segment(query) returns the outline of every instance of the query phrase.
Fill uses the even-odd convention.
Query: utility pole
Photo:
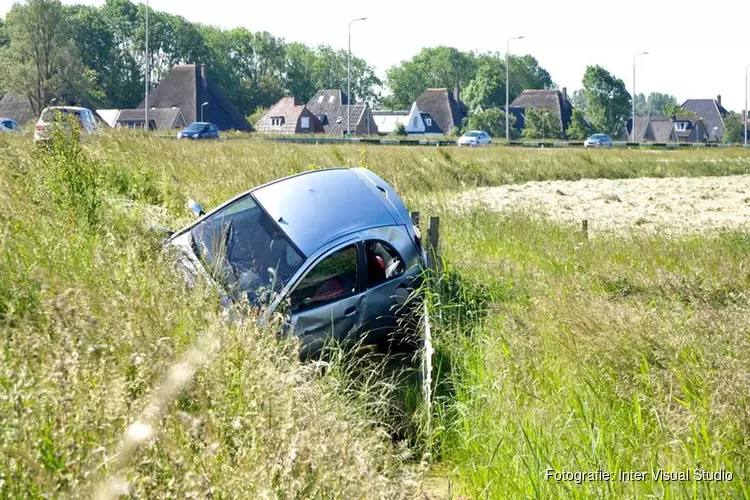
[[[631,137],[631,142],[635,142],[636,115],[636,88],[635,84],[636,76],[636,58],[640,55],[645,55],[650,52],[641,52],[633,55],[633,85],[632,108],[632,114]]]
[[[512,40],[516,40],[525,38],[525,36],[517,36],[519,37],[514,37],[507,40],[506,47],[505,61],[506,69],[506,102],[505,106],[506,122],[506,142],[510,142],[509,119],[509,49],[510,43]]]
[[[743,124],[744,132],[744,147],[748,147],[748,69],[750,68],[750,64],[747,64],[745,70],[745,108]]]
[[[350,112],[351,98],[352,100],[351,93],[351,27],[352,23],[359,21],[363,21],[367,19],[366,17],[350,20],[348,27],[348,54],[347,77],[347,137],[350,137],[350,122],[351,116]]]
[[[146,5],[145,16],[145,98],[144,102],[145,108],[145,117],[144,130],[150,131],[149,122],[149,57],[149,0],[146,0],[145,5]]]

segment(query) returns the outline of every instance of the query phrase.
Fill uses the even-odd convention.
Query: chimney
[[[723,105],[722,104],[721,94],[718,94],[716,99],[717,101],[719,106]]]
[[[454,91],[453,93],[455,101],[458,102],[460,101],[460,90],[458,86],[456,86],[455,88],[454,86]]]
[[[563,87],[562,90],[562,92],[563,100],[566,101],[568,100],[567,87]]]

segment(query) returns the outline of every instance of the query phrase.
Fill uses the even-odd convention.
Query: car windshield
[[[196,122],[190,125],[186,130],[188,131],[195,132],[199,132],[204,130],[204,129],[208,130],[208,124]]]
[[[467,137],[478,137],[480,134],[480,132],[472,131],[465,133],[466,138]]]
[[[602,134],[594,134],[592,137],[592,139],[602,140],[607,138],[607,136]]]
[[[43,111],[41,118],[42,122],[51,122],[55,120],[58,116],[74,116],[78,118],[80,117],[80,112],[76,110],[65,109],[57,108],[48,108]]]
[[[298,252],[288,238],[277,225],[257,204],[251,196],[247,195],[208,217],[193,228],[190,233],[193,250],[202,260],[215,278],[224,285],[233,297],[237,298],[244,294],[251,303],[261,306],[283,287],[303,260],[303,255]]]

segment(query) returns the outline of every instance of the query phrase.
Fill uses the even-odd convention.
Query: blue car
[[[391,186],[374,173],[364,168],[317,170],[289,177],[255,188],[229,201],[172,236],[166,243],[167,248],[177,251],[178,260],[190,283],[202,276],[218,285],[227,302],[245,300],[261,308],[263,322],[276,312],[282,312],[287,316],[286,331],[301,338],[303,358],[317,355],[330,338],[342,343],[362,341],[387,348],[401,318],[413,311],[412,292],[420,286],[423,253],[419,231],[414,225],[404,204]]]
[[[7,118],[0,118],[0,132],[4,132],[7,131],[12,132],[16,132],[20,131],[20,127],[14,120]]]
[[[177,139],[219,139],[219,131],[215,124],[203,122],[195,122],[177,134]]]

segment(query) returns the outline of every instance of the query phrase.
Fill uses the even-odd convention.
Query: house
[[[721,105],[721,95],[718,95],[716,99],[689,99],[684,102],[681,107],[686,110],[694,112],[702,121],[709,135],[708,140],[712,142],[720,142],[723,138],[725,130],[724,118],[728,115],[728,111]]]
[[[396,127],[399,123],[404,125],[407,134],[424,134],[426,129],[425,125],[425,121],[415,101],[410,110],[397,111],[381,110],[372,110],[372,116],[380,135],[386,135],[394,132]],[[427,119],[431,120],[427,114]]]
[[[289,96],[282,98],[268,110],[256,124],[256,128],[257,132],[283,134],[297,134],[314,133],[321,134],[325,133],[324,128],[319,119],[303,104],[298,101],[296,97]]]
[[[539,109],[548,110],[555,117],[560,120],[560,125],[563,132],[567,129],[572,117],[573,107],[568,98],[566,87],[561,90],[524,90],[510,105],[509,110],[509,114],[513,114],[516,118],[515,128],[520,131],[525,127],[525,118],[526,110],[531,109]]]
[[[325,89],[317,92],[306,106],[319,120],[328,135],[342,136],[346,135],[348,122],[350,125],[350,135],[368,135],[377,133],[378,129],[373,119],[371,111],[368,104],[352,104],[348,106],[348,96],[339,89]]]
[[[671,117],[654,116],[650,117],[636,117],[635,137],[632,140],[636,142],[657,142],[661,143],[672,142],[705,142],[709,137],[702,120],[672,116]],[[627,121],[626,129],[621,139],[627,141],[631,140],[632,118]]]
[[[452,93],[446,88],[432,88],[428,89],[417,98],[416,104],[425,123],[425,134],[434,135],[445,135],[450,134],[452,129],[461,127],[464,119],[468,114],[468,108],[460,99],[460,92],[457,86]]]
[[[185,128],[188,124],[181,109],[179,108],[153,108],[149,110],[149,130],[164,130],[181,129]],[[136,128],[143,129],[145,122],[145,109],[124,109],[118,111],[110,126],[116,128]],[[107,120],[111,119],[111,110],[99,110],[100,115]]]
[[[207,78],[205,64],[176,65],[167,76],[149,94],[149,109],[180,109],[186,122],[204,121],[213,123],[221,130],[229,130],[252,131],[252,127],[246,119],[213,82]],[[145,109],[145,101],[139,104],[138,109]]]
[[[0,117],[12,119],[22,126],[32,121],[36,122],[38,116],[33,110],[30,102],[28,98],[19,94],[12,93],[8,93],[0,101]]]

